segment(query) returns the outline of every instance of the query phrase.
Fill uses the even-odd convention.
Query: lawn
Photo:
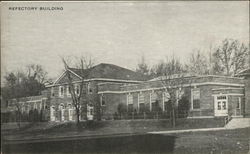
[[[79,129],[74,122],[57,125],[53,127],[49,127],[48,129],[44,129],[44,126],[39,129],[32,129],[19,131],[5,132],[4,135],[6,139],[27,139],[52,138],[64,137],[77,136],[97,136],[102,135],[125,134],[137,134],[144,133],[152,131],[163,131],[167,130],[186,129],[202,128],[217,127],[224,127],[224,119],[218,118],[214,119],[210,118],[211,119],[178,119],[177,123],[175,128],[172,127],[169,120],[128,120],[106,121],[94,121],[87,124],[84,122],[81,123]]]
[[[97,138],[87,139],[62,140],[60,141],[49,141],[34,143],[13,144],[5,145],[3,147],[3,153],[40,153],[38,152],[47,153],[114,153],[169,153],[178,154],[182,153],[185,154],[194,153],[199,154],[203,153],[210,154],[216,153],[221,154],[228,154],[232,153],[243,154],[247,154],[249,151],[249,138],[250,128],[243,128],[243,129],[200,132],[187,133],[173,134],[163,135],[165,134],[149,134],[133,135],[114,137]]]
[[[213,153],[228,154],[232,153],[233,154],[237,153],[238,154],[248,154],[250,153],[249,149],[250,143],[250,128],[241,128],[243,129],[227,130],[214,131],[202,132],[195,132],[187,133],[175,134],[176,139],[175,142],[175,148],[174,153],[188,153],[186,154],[193,153],[208,153],[212,154]]]

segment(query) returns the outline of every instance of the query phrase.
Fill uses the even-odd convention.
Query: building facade
[[[187,112],[187,116],[191,118],[199,117],[210,117],[225,116],[229,115],[241,117],[250,110],[245,107],[245,80],[241,78],[237,78],[220,76],[193,76],[182,78],[184,77],[179,78],[177,77],[170,80],[182,80],[180,85],[166,85],[171,86],[176,89],[176,93],[181,92],[179,100],[185,97],[185,103],[187,103],[188,108]],[[112,106],[106,108],[114,108],[118,107],[118,104],[124,104],[127,108],[127,109],[138,113],[147,111],[148,112],[154,112],[155,108],[160,109],[156,112],[169,112],[168,108],[169,106],[169,97],[170,95],[166,89],[161,79],[154,80],[143,82],[138,84],[126,85],[121,86],[117,85],[116,89],[112,90],[109,85],[99,85],[99,91],[100,97],[108,102],[107,105],[112,104],[116,104],[116,107]],[[108,117],[108,112],[105,112],[107,115]],[[182,88],[182,90],[178,89]],[[103,116],[105,117],[105,113]],[[117,103],[110,103],[115,102]]]
[[[116,119],[118,115],[124,118],[132,118],[131,116],[137,115],[137,118],[150,118],[161,115],[164,118],[169,118],[171,110],[173,91],[176,98],[175,105],[179,115],[190,118],[202,118],[228,116],[242,117],[250,114],[250,104],[249,99],[250,89],[249,83],[250,81],[249,76],[230,77],[209,75],[205,76],[180,76],[176,75],[169,78],[160,77],[149,80],[149,77],[115,65],[102,63],[84,71],[83,75],[80,69],[69,68],[62,73],[53,84],[47,86],[41,96],[35,96],[16,100],[9,104],[9,108],[15,108],[15,104],[20,104],[22,113],[27,113],[34,110],[38,110],[43,113],[43,119],[49,121],[76,121],[76,112],[75,107],[72,101],[68,79],[66,75],[66,71],[70,72],[74,89],[71,90],[78,96],[80,92],[80,86],[84,78],[84,82],[82,92],[82,105],[87,103],[87,109],[80,108],[80,120],[86,120],[84,115],[87,114],[87,119],[105,120]],[[169,87],[172,92],[168,91]]]
[[[84,114],[86,114],[88,119],[100,119],[102,108],[106,107],[103,100],[100,104],[100,98],[98,92],[99,91],[98,86],[101,83],[110,83],[120,85],[132,84],[141,82],[147,80],[147,77],[143,75],[121,67],[110,64],[104,64],[102,63],[84,71],[84,76],[79,69],[70,68],[67,70],[71,75],[75,94],[78,95],[80,94],[80,86],[82,83],[82,78],[84,78],[84,82],[82,90],[82,103],[80,109],[81,113],[80,116],[80,120],[84,120]],[[53,84],[47,87],[47,93],[49,94],[50,102],[50,121],[76,121],[76,112],[75,107],[72,101],[68,79],[65,71]],[[87,113],[86,113],[83,107],[85,102],[87,105]]]

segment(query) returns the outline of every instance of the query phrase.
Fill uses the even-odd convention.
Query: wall
[[[250,76],[246,76],[245,79],[245,107],[244,112],[245,116],[246,116],[250,117]]]

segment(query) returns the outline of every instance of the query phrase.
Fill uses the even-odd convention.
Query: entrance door
[[[215,96],[215,108],[214,106],[215,110],[215,116],[227,116],[228,112],[228,107],[227,96],[223,95],[219,95],[221,96]]]

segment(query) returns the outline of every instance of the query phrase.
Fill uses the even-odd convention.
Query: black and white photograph
[[[249,1],[82,1],[37,1],[9,2],[1,2],[1,154],[68,153],[135,153],[204,154],[250,154],[250,58]]]

